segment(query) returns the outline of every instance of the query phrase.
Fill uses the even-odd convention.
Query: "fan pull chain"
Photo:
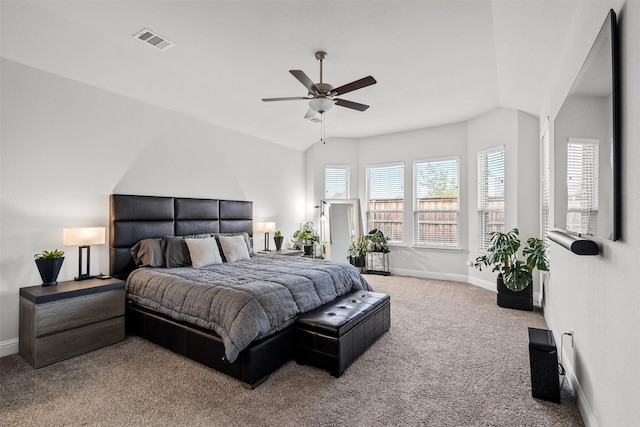
[[[326,144],[326,136],[325,121],[324,112],[322,112],[321,115],[321,142],[324,144]]]

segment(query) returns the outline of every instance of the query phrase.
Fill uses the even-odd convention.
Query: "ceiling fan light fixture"
[[[316,112],[323,113],[330,110],[334,106],[334,102],[327,98],[316,98],[309,101],[309,107]]]

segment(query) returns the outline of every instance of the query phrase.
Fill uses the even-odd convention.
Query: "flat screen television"
[[[611,9],[599,33],[554,121],[554,226],[570,235],[588,239],[594,237],[599,239],[618,240],[621,236],[621,227],[620,150],[621,144],[620,75],[616,13]]]

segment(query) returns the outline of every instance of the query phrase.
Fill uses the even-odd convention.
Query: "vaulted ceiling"
[[[234,130],[302,150],[319,140],[321,126],[303,118],[308,108],[306,101],[263,103],[261,97],[306,96],[306,90],[287,70],[301,69],[317,83],[320,69],[313,54],[320,49],[329,53],[324,65],[324,81],[338,86],[371,74],[378,81],[375,85],[346,94],[342,98],[370,105],[364,113],[336,106],[326,114],[326,137],[364,137],[463,121],[498,107],[515,108],[538,116],[577,7],[578,1],[544,0],[446,1],[1,1],[1,51],[2,57]],[[173,47],[163,52],[131,37],[145,27],[176,43]],[[603,20],[607,9],[603,1]]]

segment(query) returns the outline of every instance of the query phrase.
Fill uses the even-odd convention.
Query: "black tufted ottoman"
[[[309,364],[330,371],[333,376],[340,377],[348,366],[390,328],[390,297],[386,294],[364,291],[359,291],[344,296],[303,315],[295,323],[295,357],[297,362],[301,364]]]

